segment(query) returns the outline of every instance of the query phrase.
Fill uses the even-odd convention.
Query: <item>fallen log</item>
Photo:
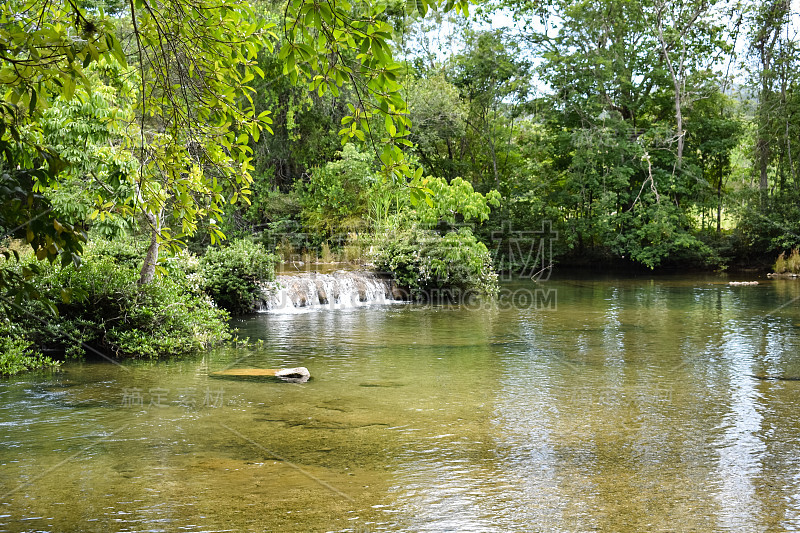
[[[311,376],[307,368],[303,367],[294,367],[296,368],[278,369],[242,368],[234,368],[208,373],[212,376],[231,376],[254,377],[275,377],[288,380],[307,381]]]

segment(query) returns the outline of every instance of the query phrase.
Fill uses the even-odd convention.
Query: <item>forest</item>
[[[283,3],[255,0],[11,0],[0,6],[0,217],[2,230],[0,375],[55,364],[50,354],[109,358],[177,356],[231,340],[230,315],[252,312],[259,283],[273,279],[278,261],[353,261],[388,272],[419,299],[435,287],[458,286],[488,294],[496,290],[498,272],[532,275],[557,265],[613,269],[685,270],[770,269],[780,255],[781,268],[800,270],[800,256],[789,253],[800,245],[800,62],[797,15],[789,1],[681,0],[522,1],[518,0],[293,0]],[[533,268],[525,256],[507,253],[510,240],[537,242],[545,231],[552,236],[552,253]]]

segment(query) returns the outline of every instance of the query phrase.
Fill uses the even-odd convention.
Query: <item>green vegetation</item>
[[[240,2],[232,0],[98,1],[10,2],[0,5],[0,227],[3,231],[0,283],[5,310],[4,352],[38,367],[42,348],[78,353],[89,347],[118,355],[147,357],[190,352],[227,338],[223,312],[250,312],[258,283],[273,278],[275,256],[373,261],[421,298],[447,288],[490,294],[496,290],[495,269],[526,270],[529,257],[507,243],[537,245],[535,233],[547,225],[558,235],[543,262],[592,265],[627,264],[647,268],[766,266],[781,253],[778,266],[789,269],[800,243],[800,43],[790,28],[789,2],[643,1],[606,0],[593,4],[548,0],[534,4],[503,0],[480,1],[471,15],[466,0]],[[514,28],[489,28],[477,19],[500,11],[517,21]],[[26,315],[47,316],[47,327]]]
[[[245,239],[238,239],[223,247],[210,248],[200,261],[200,272],[206,293],[221,307],[235,314],[254,313],[255,298],[261,282],[273,281],[275,276],[274,269],[275,257],[260,244],[255,244]]]
[[[161,274],[145,285],[139,284],[139,268],[146,251],[132,239],[118,239],[113,242],[95,238],[84,251],[82,267],[44,264],[30,282],[37,295],[37,299],[5,300],[6,329],[0,336],[4,350],[0,373],[12,373],[53,363],[41,353],[54,353],[68,357],[151,358],[187,355],[215,346],[232,338],[226,308],[234,313],[251,312],[258,281],[274,280],[274,257],[261,246],[246,240],[236,240],[224,247],[211,248],[205,256],[199,258],[185,250],[161,262]],[[2,268],[18,270],[17,275],[37,265],[36,257],[29,255],[18,261],[7,261]]]
[[[774,266],[774,273],[781,274],[787,273],[792,274],[800,274],[800,251],[798,248],[794,248],[791,252],[790,256],[787,258],[785,253],[782,252],[779,256]]]
[[[497,292],[497,275],[494,271],[489,251],[483,243],[477,240],[468,227],[441,235],[434,231],[413,227],[396,232],[377,236],[374,243],[374,259],[377,269],[392,273],[400,286],[409,290],[413,298],[426,300],[453,297],[460,299],[469,296],[491,296]]]
[[[25,371],[58,366],[58,362],[44,356],[35,349],[34,345],[29,339],[25,338],[21,332],[8,330],[0,333],[0,376],[17,374]]]
[[[121,357],[164,357],[192,353],[227,340],[231,335],[226,323],[228,314],[216,307],[211,299],[199,290],[202,283],[196,280],[198,260],[187,254],[176,256],[171,262],[169,274],[159,276],[151,283],[141,287],[138,283],[138,266],[143,257],[143,250],[136,252],[130,243],[116,244],[101,242],[87,248],[81,268],[46,265],[32,283],[40,295],[40,299],[22,301],[16,304],[7,302],[16,329],[39,349],[65,354],[69,357],[100,354],[115,359]],[[28,256],[19,263],[5,264],[6,268],[22,268],[36,259]],[[54,306],[58,315],[49,312],[48,306]]]
[[[328,162],[324,166],[312,169],[308,181],[297,181],[294,186],[298,200],[302,210],[300,214],[303,227],[312,233],[327,237],[361,229],[370,209],[370,199],[375,200],[383,195],[383,184],[373,165],[374,156],[366,152],[360,152],[352,143],[344,144],[343,150],[336,153],[336,159]]]

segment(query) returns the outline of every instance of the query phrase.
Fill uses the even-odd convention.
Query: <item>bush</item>
[[[796,274],[800,273],[800,252],[798,248],[794,248],[791,253],[789,257],[786,261],[786,266],[788,270],[792,273]]]
[[[91,240],[84,255],[88,258],[106,257],[110,258],[116,263],[131,269],[140,269],[143,262],[147,244],[138,246],[132,237],[125,236],[121,236],[112,241],[101,239]]]
[[[485,245],[477,240],[470,230],[466,228],[440,235],[430,230],[413,228],[377,236],[372,253],[377,268],[391,273],[399,285],[409,290],[415,299],[428,299],[440,294],[455,290],[478,295],[494,295],[497,291],[497,276],[493,270],[491,257]]]
[[[260,243],[280,256],[278,259],[289,260],[293,259],[310,246],[310,235],[304,232],[304,228],[299,223],[289,220],[280,220],[282,221],[271,222],[266,224],[258,239]]]
[[[172,265],[172,270],[143,287],[136,284],[139,277],[138,262],[130,257],[127,243],[118,248],[113,243],[97,243],[87,248],[80,270],[39,263],[42,272],[31,281],[42,296],[56,305],[59,317],[53,317],[42,300],[21,301],[23,311],[13,315],[13,322],[38,349],[62,350],[68,356],[83,356],[89,351],[96,351],[116,357],[145,357],[149,358],[184,355],[208,348],[231,337],[227,313],[217,308],[209,297],[198,290],[193,290],[184,270]],[[20,268],[36,260],[31,257],[18,264],[7,264],[6,268]],[[13,354],[20,346],[9,346],[6,354]],[[127,257],[122,260],[116,258],[121,255]]]
[[[774,272],[780,274],[787,272],[787,268],[786,261],[785,252],[782,252],[778,257],[774,266]]]
[[[266,250],[263,245],[254,243],[246,239],[234,240],[226,246],[209,248],[200,262],[206,291],[219,306],[235,314],[249,313],[255,311],[256,295],[259,290],[259,283],[274,280],[274,265],[277,258]]]
[[[33,343],[22,334],[18,332],[12,334],[10,328],[6,328],[0,335],[0,376],[5,375],[11,375],[30,370],[49,367],[58,365],[58,362],[52,360],[46,357],[34,348]]]
[[[755,191],[751,197],[742,198],[743,207],[739,209],[740,218],[736,230],[741,233],[743,244],[739,251],[742,256],[756,259],[766,256],[771,256],[779,251],[792,249],[800,246],[800,197],[796,189],[779,192],[762,199]]]

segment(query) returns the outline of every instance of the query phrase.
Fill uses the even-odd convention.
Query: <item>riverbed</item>
[[[390,303],[292,313],[264,313],[236,320],[241,336],[264,342],[252,348],[216,350],[189,360],[66,363],[58,371],[33,373],[0,381],[0,531],[431,531],[507,532],[512,531],[797,531],[800,523],[800,282],[764,279],[756,286],[730,286],[723,276],[596,278],[562,275],[546,282],[506,281],[499,302],[432,305]],[[208,373],[227,368],[275,368],[306,366],[314,377],[304,384],[269,379],[215,378]]]

